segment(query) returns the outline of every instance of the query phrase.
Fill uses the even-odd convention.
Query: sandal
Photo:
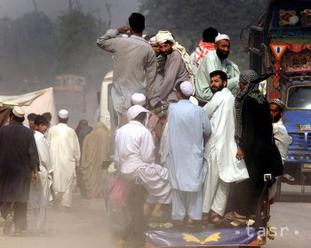
[[[229,212],[231,213],[227,213],[225,216],[225,219],[229,221],[236,221],[240,222],[245,223],[247,220],[246,216],[236,216],[238,215],[234,212]]]

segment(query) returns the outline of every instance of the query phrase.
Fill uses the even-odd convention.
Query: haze
[[[79,0],[79,1],[85,11],[99,11],[103,16],[106,13],[105,8],[105,2],[111,4],[112,20],[112,26],[117,26],[125,24],[127,20],[129,13],[133,12],[138,10],[138,0]],[[6,16],[15,18],[33,10],[34,6],[31,0],[0,0],[0,18]],[[49,16],[53,18],[57,17],[59,13],[68,7],[68,0],[35,0],[39,10],[43,11]]]

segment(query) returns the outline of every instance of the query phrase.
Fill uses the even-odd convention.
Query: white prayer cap
[[[221,40],[229,40],[230,42],[230,40],[229,36],[225,34],[220,34],[220,33],[216,36],[215,40],[215,44],[216,43]]]
[[[69,117],[69,113],[68,110],[64,109],[61,109],[58,114],[59,118],[63,119],[67,119]]]
[[[175,41],[171,33],[172,32],[166,31],[159,31],[156,36],[156,39],[157,43],[162,44],[166,42],[167,41],[171,41],[169,42],[175,43]]]
[[[132,104],[135,105],[139,105],[143,106],[146,102],[146,98],[144,94],[140,93],[134,93],[131,98]]]
[[[139,105],[134,105],[128,109],[127,113],[127,117],[129,121],[134,119],[141,113],[145,112],[146,113],[150,113],[148,112],[150,111],[145,108]]]
[[[188,81],[185,81],[181,83],[180,86],[181,91],[183,94],[183,95],[188,97],[192,95],[193,95],[193,87],[192,83]]]
[[[25,114],[25,112],[21,107],[17,106],[15,106],[12,111],[13,115],[20,118],[23,118]]]
[[[157,43],[156,36],[154,36],[150,38],[149,43],[151,45],[157,45]]]

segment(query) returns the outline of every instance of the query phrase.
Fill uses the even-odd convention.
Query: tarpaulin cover
[[[0,107],[0,127],[1,127],[7,123],[10,113],[11,109],[8,107]]]
[[[218,229],[208,230],[200,232],[184,232],[173,230],[152,230],[145,233],[146,240],[146,244],[150,245],[150,247],[195,247],[224,246],[233,245],[231,246],[240,245],[255,245],[258,239],[258,235],[264,235],[265,229],[263,228],[229,228],[227,229]]]
[[[54,97],[53,88],[49,88],[45,89],[32,92],[26,94],[9,96],[0,96],[0,106],[8,107],[19,106],[23,108],[26,114],[25,117],[30,113],[42,114],[46,112],[50,112],[52,114],[52,118],[51,123],[52,125],[56,124],[56,119],[57,117],[55,104]]]

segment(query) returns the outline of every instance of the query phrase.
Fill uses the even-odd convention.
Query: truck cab
[[[285,0],[271,0],[266,10],[260,17],[255,25],[249,26],[248,45],[248,49],[250,56],[250,68],[256,71],[260,74],[274,72],[274,76],[267,80],[266,91],[267,100],[278,98],[285,102],[286,108],[282,118],[289,134],[292,138],[292,142],[289,147],[288,157],[285,163],[285,173],[288,173],[296,178],[295,183],[302,185],[302,192],[304,192],[304,185],[310,181],[305,179],[311,178],[311,9],[309,0],[299,0],[295,1]]]

